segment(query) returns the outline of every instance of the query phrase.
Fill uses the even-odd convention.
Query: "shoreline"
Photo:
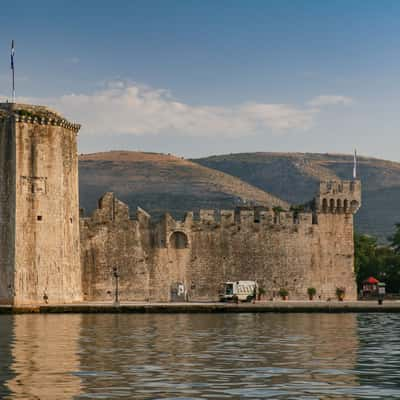
[[[386,300],[380,306],[376,300],[371,301],[333,301],[329,302],[325,301],[277,301],[235,304],[214,302],[172,303],[125,302],[118,304],[109,302],[105,303],[93,302],[86,302],[70,304],[62,304],[20,305],[16,306],[8,305],[0,305],[0,314],[23,314],[34,313],[44,314],[77,313],[136,313],[140,314],[149,313],[160,313],[164,314],[173,313],[375,313],[379,312],[388,313],[396,313],[400,312],[400,301]]]

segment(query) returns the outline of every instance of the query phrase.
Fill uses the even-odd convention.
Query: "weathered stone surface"
[[[16,163],[15,134],[15,127],[10,119],[0,118],[0,304],[11,304],[14,292],[15,238],[15,199],[16,181],[15,177]]]
[[[121,301],[170,301],[172,288],[179,282],[184,284],[190,300],[217,300],[219,286],[223,281],[240,280],[255,280],[265,289],[268,298],[277,297],[280,288],[287,288],[290,299],[306,299],[309,286],[317,289],[317,297],[324,299],[335,298],[336,287],[345,287],[347,299],[356,299],[354,272],[353,216],[361,204],[361,187],[359,181],[323,181],[309,211],[291,212],[263,207],[241,207],[234,210],[201,210],[198,215],[188,212],[182,221],[177,221],[168,213],[157,223],[152,222],[151,216],[139,207],[136,211],[136,219],[130,219],[129,208],[109,191],[99,201],[98,208],[91,217],[79,219],[78,172],[76,137],[79,127],[45,107],[8,104],[0,104],[0,304],[33,305],[47,301],[52,304],[88,300],[113,300],[115,293],[117,271]]]
[[[1,242],[0,247],[0,298],[2,303],[23,304],[43,303],[46,299],[50,302],[64,302],[77,301],[82,299],[80,256],[79,247],[78,166],[76,137],[79,125],[70,123],[54,112],[43,107],[4,103],[0,105],[0,163],[2,167],[0,179],[1,190],[0,211]]]
[[[118,200],[110,198],[105,209],[96,210],[93,217],[81,221],[83,284],[86,300],[104,300],[113,298],[115,284],[112,273],[112,267],[118,267],[121,300],[170,301],[170,287],[177,282],[184,282],[191,300],[217,300],[219,284],[229,280],[256,280],[266,291],[268,298],[278,297],[279,288],[287,288],[290,299],[307,299],[307,287],[317,288],[317,297],[323,299],[335,298],[336,287],[345,287],[347,299],[357,299],[354,272],[353,215],[360,203],[360,182],[321,182],[321,189],[314,202],[318,205],[315,210],[303,213],[281,212],[248,208],[221,211],[219,217],[211,210],[203,210],[195,220],[192,214],[188,214],[184,221],[176,221],[167,213],[161,222],[153,224],[148,215],[143,219],[143,211],[138,212],[137,220],[131,221],[125,213],[124,220],[116,221],[111,218],[113,206]],[[322,201],[327,197],[334,202],[335,208],[322,207]],[[110,219],[100,221],[97,217],[100,211]],[[347,200],[348,207],[339,206]]]

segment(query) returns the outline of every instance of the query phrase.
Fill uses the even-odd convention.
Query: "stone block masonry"
[[[0,177],[0,302],[8,304],[36,304],[46,302],[66,302],[82,300],[79,231],[78,166],[76,137],[80,126],[70,123],[58,114],[44,107],[18,104],[2,103],[0,107],[0,163],[2,167]]]
[[[266,291],[267,298],[276,298],[281,287],[287,289],[290,299],[307,299],[307,288],[314,287],[317,291],[317,298],[324,300],[335,297],[336,288],[344,286],[348,300],[356,300],[356,288],[354,272],[353,215],[361,205],[361,186],[359,180],[321,182],[319,191],[314,199],[304,209],[282,210],[278,203],[266,207],[241,207],[234,210],[201,210],[198,216],[189,211],[181,222],[165,214],[161,221],[155,222],[147,212],[139,208],[132,220],[128,207],[111,193],[106,193],[99,201],[98,209],[88,218],[79,218],[78,165],[76,136],[80,126],[69,122],[57,113],[45,107],[0,102],[0,305],[33,306],[44,303],[59,304],[87,301],[110,301],[114,299],[115,281],[114,270],[118,270],[121,301],[171,301],[173,291],[183,284],[190,301],[217,301],[220,284],[225,281],[254,280]]]
[[[188,212],[183,221],[176,221],[167,213],[160,222],[153,223],[150,216],[139,208],[135,220],[129,219],[127,208],[109,192],[99,201],[99,209],[89,218],[81,219],[81,254],[84,296],[86,300],[112,300],[114,295],[113,267],[118,268],[121,301],[170,301],[171,289],[179,282],[184,284],[192,301],[202,301],[217,300],[219,287],[223,281],[256,280],[265,290],[268,298],[276,298],[281,287],[288,290],[290,299],[307,300],[307,288],[314,287],[317,291],[317,298],[325,300],[336,298],[336,288],[344,286],[347,300],[355,300],[357,295],[354,272],[353,215],[357,210],[361,201],[360,181],[342,182],[323,182],[310,208],[303,212],[277,211],[266,209],[243,207],[233,210],[201,210],[197,218]],[[327,198],[332,207],[324,206]]]

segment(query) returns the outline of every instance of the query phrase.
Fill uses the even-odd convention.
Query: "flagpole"
[[[353,179],[356,179],[357,177],[357,158],[356,149],[354,149],[354,156],[353,173]]]
[[[12,102],[15,103],[15,72],[13,68],[12,73]]]
[[[12,79],[12,103],[15,103],[15,77],[14,60],[14,55],[15,51],[14,46],[14,40],[12,40],[11,49],[11,61]]]

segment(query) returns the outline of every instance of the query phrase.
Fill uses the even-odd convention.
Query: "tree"
[[[357,283],[358,288],[361,288],[362,282],[370,276],[378,276],[379,273],[377,259],[377,242],[376,238],[367,235],[363,235],[355,234],[354,240],[355,254],[355,271]]]
[[[376,238],[366,235],[355,234],[354,238],[355,256],[355,271],[358,289],[362,288],[362,282],[370,276],[373,276],[379,280],[386,283],[387,291],[391,293],[400,293],[400,222],[396,226],[395,234],[391,237],[389,245],[379,245]]]
[[[393,254],[391,256],[387,257],[386,264],[387,285],[386,286],[388,292],[392,292],[399,293],[400,291],[400,223],[395,223],[395,232],[393,236],[389,237],[390,244],[390,248]]]
[[[392,248],[396,254],[400,254],[400,223],[396,223],[395,226],[395,232],[393,236],[389,237],[390,244]]]

